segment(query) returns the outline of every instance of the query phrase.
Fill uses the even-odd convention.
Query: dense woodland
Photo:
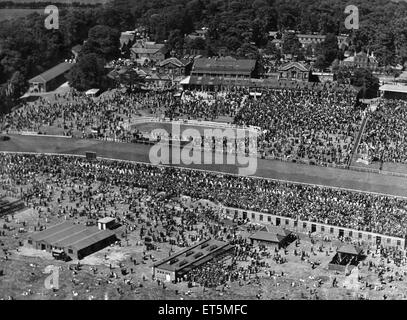
[[[44,26],[45,15],[35,13],[23,18],[1,22],[0,31],[0,111],[7,111],[26,90],[27,79],[51,67],[57,63],[69,57],[72,46],[80,44],[90,36],[82,56],[83,61],[93,62],[94,69],[89,72],[102,72],[99,68],[105,61],[117,57],[119,52],[116,47],[120,31],[134,29],[135,26],[146,26],[153,40],[159,41],[168,40],[167,45],[175,53],[185,48],[204,49],[208,55],[216,55],[221,49],[234,56],[247,57],[257,57],[259,48],[272,52],[275,51],[267,36],[268,31],[278,31],[292,30],[304,32],[316,32],[329,35],[325,45],[321,46],[318,59],[321,65],[329,64],[342,53],[328,44],[335,42],[335,35],[349,32],[353,40],[350,50],[369,50],[374,52],[382,65],[392,65],[407,62],[407,2],[396,3],[389,0],[355,0],[351,3],[359,8],[360,22],[360,29],[352,32],[345,29],[344,23],[346,16],[344,9],[350,3],[346,0],[136,0],[114,0],[112,3],[94,8],[77,8],[65,7],[60,10],[60,30],[47,30]],[[207,40],[197,40],[186,42],[184,35],[202,27],[209,27]],[[294,42],[282,49],[287,51],[297,50]]]

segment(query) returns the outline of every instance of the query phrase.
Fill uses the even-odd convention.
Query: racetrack
[[[315,166],[270,160],[257,159],[257,169],[255,176],[305,183],[352,189],[407,197],[407,178],[370,173]],[[150,163],[149,154],[151,146],[142,144],[120,143],[92,140],[62,138],[50,137],[32,136],[10,135],[11,139],[8,141],[0,141],[0,151],[54,153],[84,155],[86,151],[92,151],[96,152],[98,156],[117,159],[137,161]],[[177,164],[172,165],[178,166],[230,173],[238,173],[238,165],[217,164],[205,165],[193,164],[189,165]]]

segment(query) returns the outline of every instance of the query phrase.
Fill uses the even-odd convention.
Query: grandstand
[[[206,239],[192,246],[180,251],[174,255],[160,261],[153,266],[153,273],[156,278],[166,281],[173,281],[194,269],[210,261],[216,257],[227,254],[233,247],[233,246],[225,242],[211,239]]]

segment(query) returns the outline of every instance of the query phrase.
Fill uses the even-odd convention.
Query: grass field
[[[2,21],[12,19],[20,18],[36,12],[40,14],[44,14],[44,9],[26,9],[14,8],[12,9],[0,9],[0,21]]]
[[[256,176],[283,180],[359,190],[393,195],[407,197],[407,179],[402,177],[390,176],[373,173],[362,172],[315,166],[286,162],[258,159],[257,166]],[[86,151],[95,151],[98,156],[119,159],[146,162],[150,163],[149,155],[150,145],[107,142],[94,140],[88,140],[46,137],[26,136],[12,135],[9,141],[0,142],[0,151],[55,153],[60,153],[84,155]],[[237,173],[238,165],[218,164],[213,164],[209,165],[201,164],[192,164],[187,166],[182,164],[172,164],[175,166],[181,166],[192,168],[210,170],[231,173]]]

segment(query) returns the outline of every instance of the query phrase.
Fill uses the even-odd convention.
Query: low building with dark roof
[[[53,253],[57,252],[59,257],[61,254],[72,259],[81,259],[88,255],[100,250],[116,241],[116,237],[115,233],[109,230],[101,230],[96,227],[89,227],[82,225],[69,222],[63,222],[44,230],[33,234],[28,237],[28,244],[39,250],[45,250]]]
[[[233,245],[231,245],[226,242],[210,239],[206,239],[192,246],[180,251],[173,255],[154,264],[153,267],[153,275],[158,279],[165,281],[173,281],[181,277],[190,271],[206,263],[215,258],[228,254],[233,249]]]
[[[267,225],[260,229],[260,230],[249,236],[249,238],[253,244],[272,246],[276,247],[281,248],[285,247],[290,244],[295,237],[292,232],[286,229],[277,226],[271,225]]]
[[[46,71],[35,77],[29,80],[29,92],[34,93],[48,92],[54,90],[65,82],[67,82],[66,75],[75,63],[63,62]]]

